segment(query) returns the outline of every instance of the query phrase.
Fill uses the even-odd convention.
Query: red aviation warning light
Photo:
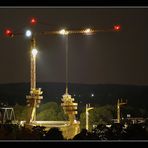
[[[35,25],[37,23],[37,19],[36,18],[32,18],[30,21],[31,25]]]
[[[9,37],[13,37],[14,34],[13,33],[11,29],[6,29],[4,33],[5,33],[5,35]]]
[[[120,31],[121,30],[121,26],[119,25],[115,25],[114,28],[115,31]]]

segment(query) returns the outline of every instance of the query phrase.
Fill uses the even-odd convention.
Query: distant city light
[[[94,97],[94,94],[92,92],[91,97]]]
[[[32,35],[32,32],[29,30],[27,30],[25,34],[28,38],[29,37]]]
[[[131,116],[131,114],[127,114],[127,118],[130,118]]]

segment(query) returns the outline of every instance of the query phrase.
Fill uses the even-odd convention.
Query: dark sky
[[[110,28],[116,24],[120,24],[123,29],[119,32],[110,32],[98,33],[91,36],[77,35],[69,35],[69,81],[73,83],[96,84],[125,84],[148,85],[148,9],[136,8],[45,8],[0,8],[0,51],[1,49],[0,58],[0,83],[5,83],[28,82],[30,78],[29,74],[30,64],[29,46],[30,44],[29,40],[24,37],[26,36],[18,36],[14,38],[7,38],[3,36],[3,30],[8,27],[17,32],[24,32],[29,26],[29,20],[32,16],[36,17],[39,21],[47,23],[51,25],[47,26],[37,24],[33,29],[38,32],[47,30],[58,30],[64,27],[68,29],[82,29],[87,27],[91,27],[95,29]],[[37,43],[39,51],[37,59],[37,78],[38,82],[65,82],[65,42],[64,37],[56,35],[49,35],[47,36],[37,36]]]

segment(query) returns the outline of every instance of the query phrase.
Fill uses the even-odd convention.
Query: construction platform
[[[74,139],[72,138],[80,132],[80,122],[78,121],[76,121],[72,124],[71,125],[69,121],[35,121],[30,124],[26,124],[26,121],[21,121],[20,124],[22,126],[24,126],[28,128],[32,129],[32,127],[37,126],[45,127],[45,129],[43,130],[47,131],[51,129],[49,128],[59,128],[62,132],[63,135],[65,139]]]

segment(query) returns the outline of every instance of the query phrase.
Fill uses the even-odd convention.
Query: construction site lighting
[[[114,28],[115,31],[120,31],[121,30],[121,26],[119,25],[115,25]]]
[[[29,30],[27,30],[25,34],[27,38],[28,37],[31,37],[32,36],[32,32]]]
[[[93,30],[89,28],[88,28],[84,30],[84,32],[87,36],[88,35],[92,34]]]
[[[32,50],[32,54],[34,58],[35,58],[38,52],[39,51],[35,48],[33,49]]]
[[[30,21],[31,25],[35,25],[37,23],[37,19],[36,18],[32,18]]]
[[[9,37],[13,37],[13,33],[11,29],[6,29],[4,33],[5,33],[5,35]]]
[[[64,29],[63,29],[59,31],[59,34],[64,35],[68,35],[68,31],[67,31]]]

